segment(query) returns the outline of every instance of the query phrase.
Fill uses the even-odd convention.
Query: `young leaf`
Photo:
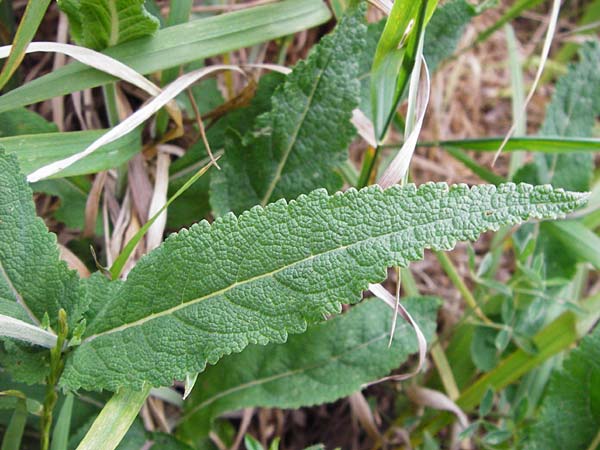
[[[597,326],[592,333],[583,339],[579,347],[571,352],[564,364],[562,369],[554,372],[550,380],[546,396],[542,404],[540,416],[531,433],[525,447],[530,450],[539,449],[549,450],[570,448],[574,450],[592,448],[591,443],[597,435],[600,425],[600,327]]]
[[[388,266],[406,266],[408,262],[422,258],[424,249],[450,250],[458,240],[476,239],[479,233],[533,218],[555,218],[584,204],[586,195],[526,185],[476,186],[457,185],[450,188],[442,183],[390,188],[384,191],[377,186],[331,195],[321,189],[287,203],[282,200],[263,208],[257,207],[237,217],[230,213],[210,224],[204,221],[169,237],[162,246],[141,259],[115,294],[89,323],[81,345],[69,356],[61,383],[64,387],[114,390],[123,385],[140,386],[144,380],[155,386],[170,385],[174,378],[182,380],[187,374],[203,370],[207,362],[214,364],[224,355],[242,350],[250,343],[284,342],[289,333],[304,332],[308,322],[320,321],[323,314],[339,313],[340,303],[356,303],[369,284],[384,281]]]
[[[364,8],[357,8],[344,17],[332,34],[322,39],[306,60],[298,63],[283,85],[276,90],[272,98],[271,111],[257,118],[253,131],[242,138],[232,134],[226,144],[221,171],[212,177],[211,203],[218,216],[230,211],[239,213],[255,205],[264,205],[281,198],[292,198],[320,187],[335,191],[342,186],[342,178],[332,170],[347,159],[347,148],[355,134],[355,130],[350,121],[353,111],[358,105],[359,88],[358,75],[358,58],[365,41]]]
[[[185,435],[185,427],[193,427],[193,433],[197,436],[199,426],[208,434],[211,420],[223,413],[248,407],[262,407],[295,408],[334,401],[358,390],[365,384],[387,375],[391,370],[400,366],[410,354],[418,350],[416,338],[411,327],[407,323],[398,324],[392,346],[388,348],[390,325],[393,313],[388,306],[376,300],[368,300],[352,309],[347,313],[309,328],[306,333],[289,337],[288,343],[249,347],[241,353],[227,357],[200,375],[191,396],[187,401],[182,431]],[[436,314],[439,303],[437,299],[424,297],[402,301],[429,338],[435,330]]]
[[[144,0],[58,0],[59,6],[68,17],[71,30],[71,34],[78,45],[100,50],[142,37],[154,34],[159,26],[159,21],[144,8]]]
[[[59,253],[54,234],[49,233],[43,221],[36,214],[31,191],[19,169],[15,155],[6,155],[1,149],[0,152],[0,303],[16,303],[25,313],[30,323],[38,326],[47,312],[50,318],[50,325],[54,327],[58,316],[58,310],[62,308],[67,312],[70,327],[77,323],[86,306],[79,299],[79,281],[75,272],[68,270],[66,264],[59,259]]]

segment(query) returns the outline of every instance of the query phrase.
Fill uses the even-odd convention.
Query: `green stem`
[[[369,147],[365,153],[357,185],[355,186],[359,189],[361,189],[368,185],[370,180],[377,160],[379,156],[381,147],[377,147],[376,149]]]
[[[492,322],[481,310],[474,297],[469,289],[464,282],[453,263],[445,252],[436,251],[435,253],[438,260],[451,281],[461,294],[467,304],[481,320],[488,324]]]
[[[56,391],[56,386],[64,367],[64,362],[62,358],[62,350],[68,333],[67,316],[64,309],[60,309],[58,313],[58,333],[56,346],[50,350],[50,372],[46,381],[46,389],[41,419],[41,450],[48,450],[50,442],[51,428],[53,420],[53,411],[59,396]]]

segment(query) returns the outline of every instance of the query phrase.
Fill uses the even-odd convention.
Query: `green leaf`
[[[424,47],[423,53],[431,72],[435,71],[441,61],[453,54],[459,41],[462,37],[466,26],[477,13],[476,8],[465,0],[453,0],[443,4],[443,5],[436,9],[426,29]]]
[[[572,351],[565,361],[562,369],[556,371],[552,374],[542,406],[539,418],[532,430],[525,448],[550,450],[567,448],[575,450],[588,448],[600,429],[600,327],[597,327],[591,334],[583,339],[579,347]]]
[[[226,357],[215,366],[210,367],[198,377],[195,387],[186,404],[182,433],[190,426],[197,435],[199,427],[207,434],[210,428],[210,421],[225,412],[250,407],[296,408],[334,401],[361,389],[363,385],[383,377],[407,360],[407,356],[419,350],[413,329],[404,322],[398,324],[392,346],[388,348],[392,311],[388,306],[377,300],[369,300],[353,308],[347,313],[311,327],[303,334],[290,337],[287,343],[264,346],[251,346],[241,353]],[[402,302],[429,339],[434,331],[439,300],[432,298],[410,298]]]
[[[116,393],[106,404],[78,446],[76,450],[95,450],[100,449],[107,450],[111,450],[115,449],[126,435],[128,431],[134,422],[150,391],[150,386],[140,386],[140,389],[132,390],[123,389]],[[110,429],[110,433],[106,432]]]
[[[347,149],[356,132],[350,121],[353,110],[357,107],[360,86],[358,80],[358,57],[364,44],[366,29],[364,22],[364,8],[358,8],[345,16],[332,34],[322,39],[306,60],[299,62],[283,84],[274,91],[270,111],[257,119],[251,132],[242,137],[231,133],[225,144],[225,155],[222,161],[222,170],[212,176],[211,203],[218,216],[230,211],[239,213],[255,205],[263,205],[282,198],[292,198],[320,187],[333,191],[338,190],[342,184],[342,178],[333,170],[347,158]]]
[[[136,39],[154,34],[159,26],[159,21],[144,8],[144,0],[58,0],[59,7],[67,14],[71,29],[71,34],[78,45],[100,50]]]
[[[173,67],[285,36],[323,23],[332,16],[323,0],[287,0],[262,6],[192,21],[160,30],[152,37],[144,38],[109,48],[104,52],[128,65],[138,72],[146,74]],[[78,62],[74,62],[37,79],[0,97],[0,112],[81,90],[98,86],[115,80],[112,76],[88,67]]]
[[[566,137],[559,136],[551,137],[542,137],[527,136],[523,137],[514,137],[508,140],[502,152],[512,152],[525,150],[532,152],[551,153],[584,152],[596,152],[600,151],[600,139],[594,138],[588,138]],[[492,137],[490,138],[451,140],[435,142],[420,142],[419,146],[427,146],[458,147],[463,149],[487,152],[496,152],[504,139],[501,137]]]
[[[78,321],[86,307],[79,299],[79,281],[75,272],[68,270],[66,264],[59,259],[59,253],[56,243],[56,236],[48,231],[43,221],[36,216],[31,190],[19,169],[16,157],[0,151],[0,301],[17,303],[26,314],[30,323],[40,325],[45,313],[49,314],[51,326],[56,326],[59,308],[67,312],[70,328]]]
[[[24,108],[18,108],[18,109],[0,114],[0,138],[28,134],[49,133],[59,131],[56,125],[47,121],[40,115]]]
[[[74,398],[73,394],[67,394],[64,402],[61,408],[53,430],[51,446],[50,450],[63,450],[67,449],[70,430]]]
[[[282,200],[263,208],[257,207],[236,217],[231,213],[210,223],[203,221],[166,239],[163,245],[139,261],[119,290],[88,325],[82,344],[69,355],[61,383],[64,387],[114,390],[123,385],[140,386],[146,380],[153,386],[170,385],[173,379],[184,379],[186,374],[202,371],[207,363],[215,364],[223,355],[240,351],[251,343],[284,342],[289,333],[304,332],[308,322],[320,321],[323,314],[339,313],[340,303],[356,303],[369,284],[385,280],[388,266],[406,266],[408,262],[423,258],[423,249],[450,250],[458,240],[476,239],[479,233],[532,218],[553,218],[573,210],[585,202],[585,195],[526,185],[477,186],[470,189],[465,185],[449,187],[442,183],[390,188],[384,191],[377,186],[330,195],[321,189],[287,203]]]
[[[22,171],[28,174],[46,165],[80,152],[106,132],[108,130],[96,130],[92,131],[84,131],[41,134],[16,136],[4,138],[0,138],[0,148],[4,148],[7,153],[15,153]],[[56,178],[94,173],[121,165],[141,150],[141,132],[137,130],[112,143],[102,147],[87,157],[75,163],[66,169],[51,178]]]
[[[24,57],[26,48],[33,39],[36,32],[50,3],[50,0],[38,0],[27,3],[27,7],[21,20],[13,42],[11,52],[0,73],[0,89],[3,88],[17,69]]]
[[[408,82],[415,62],[419,38],[437,3],[437,0],[399,0],[394,3],[376,50],[371,71],[371,88],[373,123],[375,131],[375,136],[378,141],[382,139],[395,112],[397,106]]]
[[[16,404],[16,407],[10,422],[3,436],[1,450],[17,450],[21,447],[21,442],[27,419],[28,412],[25,399],[19,399]]]

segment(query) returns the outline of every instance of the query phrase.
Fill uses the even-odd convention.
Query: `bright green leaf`
[[[139,261],[115,294],[89,323],[82,343],[68,358],[61,383],[64,387],[113,390],[123,385],[138,386],[145,380],[154,386],[170,385],[174,378],[183,380],[187,374],[203,370],[207,363],[215,364],[223,355],[243,350],[250,343],[284,342],[289,334],[303,332],[308,322],[320,321],[323,314],[339,313],[340,303],[356,303],[368,285],[385,279],[387,266],[402,266],[423,257],[423,249],[450,250],[458,240],[476,239],[479,233],[532,218],[555,218],[584,204],[584,195],[526,185],[476,186],[470,189],[465,184],[449,187],[442,183],[390,188],[384,191],[377,186],[330,195],[320,189],[289,202],[279,201],[264,208],[257,207],[236,217],[231,213],[210,223],[203,221],[166,239],[163,245]]]
[[[151,15],[144,7],[144,0],[58,0],[59,7],[67,14],[71,28],[71,34],[78,45],[100,50],[146,36],[150,36],[156,32],[159,26],[158,19]]]

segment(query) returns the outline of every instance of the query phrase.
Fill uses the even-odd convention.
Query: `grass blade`
[[[19,26],[14,40],[14,44],[7,61],[6,61],[0,74],[0,89],[2,89],[17,69],[24,57],[26,48],[33,38],[50,3],[50,0],[38,0],[28,2],[24,15]]]
[[[64,450],[68,448],[68,444],[71,421],[74,398],[73,394],[69,393],[66,396],[60,411],[53,431],[52,440],[50,450]]]
[[[108,130],[95,130],[93,131],[85,131],[24,135],[4,138],[0,138],[0,148],[4,148],[6,152],[15,154],[24,173],[29,174],[46,165],[76,154],[106,133]],[[56,178],[94,173],[121,165],[126,162],[141,149],[141,133],[137,131],[128,134],[122,138],[99,148],[96,152],[77,162],[68,168],[49,177]]]
[[[20,448],[21,442],[27,419],[27,408],[25,399],[19,398],[9,424],[4,434],[1,450],[19,450]]]
[[[589,152],[596,152],[600,151],[600,139],[596,138],[556,137],[540,137],[528,136],[508,139],[503,151],[510,152],[524,150],[533,152],[550,153]],[[456,140],[449,140],[433,142],[421,142],[417,145],[429,147],[431,146],[452,147],[456,147],[468,150],[472,150],[486,152],[492,152],[496,151],[503,138],[499,137],[493,137],[489,138],[468,139]]]
[[[231,51],[288,35],[323,23],[331,17],[329,10],[322,0],[288,0],[280,2],[197,20],[160,30],[152,37],[129,42],[107,49],[105,54],[119,60],[137,72],[147,74]],[[74,62],[31,82],[0,97],[0,112],[89,88],[115,81],[114,77]]]
[[[108,450],[114,450],[125,435],[138,414],[150,392],[150,385],[145,385],[140,390],[132,390],[122,389],[113,396],[104,407],[77,448],[77,450],[95,450],[99,449]]]

